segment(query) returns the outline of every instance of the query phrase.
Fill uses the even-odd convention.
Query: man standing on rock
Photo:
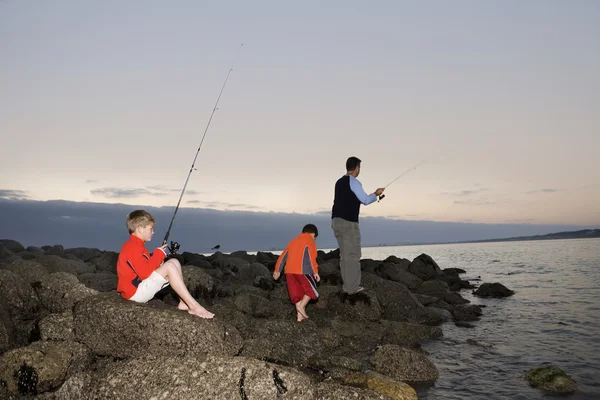
[[[379,188],[373,193],[367,195],[357,178],[360,172],[361,160],[356,157],[349,157],[346,162],[346,169],[347,173],[336,182],[334,202],[332,210],[332,226],[340,251],[340,266],[343,283],[342,290],[348,294],[354,294],[365,289],[360,286],[361,280],[361,268],[360,264],[361,252],[361,240],[358,219],[361,204],[368,205],[376,201],[378,197],[384,192],[384,188]]]

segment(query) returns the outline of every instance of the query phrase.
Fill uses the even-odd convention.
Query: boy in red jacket
[[[126,224],[130,234],[130,238],[123,246],[120,252],[117,264],[118,285],[117,290],[125,299],[131,300],[141,303],[145,303],[152,299],[156,293],[170,284],[180,298],[178,309],[187,311],[191,314],[204,318],[211,318],[215,315],[209,312],[197,302],[189,292],[184,284],[180,262],[174,258],[164,261],[168,251],[166,244],[158,247],[151,256],[143,244],[153,239],[155,220],[151,214],[143,210],[137,210],[130,213],[127,218]]]
[[[302,228],[302,233],[290,242],[277,260],[273,274],[273,277],[276,281],[280,276],[281,272],[285,267],[286,281],[290,298],[295,305],[297,313],[297,321],[300,322],[308,317],[305,310],[306,306],[311,299],[316,300],[319,296],[316,287],[316,282],[320,281],[318,270],[318,265],[316,261],[317,255],[317,250],[315,239],[318,235],[318,230],[316,226],[312,224],[308,224]]]

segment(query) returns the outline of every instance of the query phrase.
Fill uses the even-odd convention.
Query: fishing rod
[[[383,188],[385,189],[403,176],[416,169],[427,161],[427,158],[425,158],[417,164],[416,164],[402,173],[396,177],[386,185]],[[381,201],[385,196],[385,194],[381,194],[378,198],[378,201]]]
[[[230,75],[233,70],[243,44],[241,44],[237,54],[228,72],[225,80],[222,86],[204,132],[190,169],[188,174],[176,207],[167,231],[163,240],[163,245],[167,244],[171,229],[187,186],[190,177],[193,171],[196,170],[195,165],[198,156],[207,133],[216,110],[218,110],[218,105]],[[169,247],[170,252],[174,254],[180,247],[179,243],[172,241]]]

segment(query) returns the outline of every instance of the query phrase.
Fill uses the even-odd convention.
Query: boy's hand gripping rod
[[[201,141],[194,158],[190,169],[177,204],[172,218],[162,244],[166,245],[168,240],[173,223],[178,210],[192,172],[192,171],[196,170],[195,165],[199,152],[201,148],[210,125],[215,112],[217,109],[221,96],[222,95],[230,75],[234,68],[234,66],[243,44],[241,44],[237,54],[228,72],[213,109],[203,135]],[[172,254],[178,250],[180,246],[177,242],[172,241],[169,249]]]
[[[386,185],[385,184],[384,189],[386,188],[399,179],[403,176],[415,169],[424,163],[425,163],[426,159],[425,159],[420,162],[402,173],[395,178]],[[378,201],[381,201],[385,196],[385,194],[381,194],[378,198]]]

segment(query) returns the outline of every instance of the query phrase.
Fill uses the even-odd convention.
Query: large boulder
[[[33,286],[41,302],[46,309],[54,313],[60,313],[71,310],[75,303],[86,297],[99,293],[95,290],[87,287],[79,281],[77,277],[69,273],[63,272],[57,272],[50,274],[34,284]]]
[[[450,291],[448,286],[446,282],[439,280],[430,280],[423,283],[416,291],[416,293],[430,296],[435,297],[441,300],[443,300]]]
[[[264,297],[260,296],[250,293],[242,293],[235,297],[234,302],[237,308],[241,311],[245,313],[254,317],[261,318],[266,318],[275,314],[275,309],[269,300]]]
[[[0,245],[7,249],[8,250],[13,253],[18,253],[24,251],[25,251],[25,247],[19,242],[14,240],[6,239],[1,239],[0,241]]]
[[[68,400],[112,399],[116,400],[143,399],[170,399],[187,400],[210,399],[245,399],[254,400],[283,398],[313,400],[326,398],[316,396],[315,382],[308,375],[295,369],[249,358],[216,356],[205,359],[172,355],[156,359],[146,357],[110,364],[92,376],[88,375],[76,376],[57,392],[57,398]]]
[[[365,291],[350,295],[340,291],[336,293],[330,293],[327,298],[327,308],[336,315],[340,316],[342,319],[350,321],[378,321],[381,317],[383,311],[376,295],[372,292]]]
[[[383,307],[384,311],[382,317],[384,319],[395,321],[419,323],[420,324],[434,325],[442,322],[441,316],[434,311],[426,308],[419,302],[413,293],[404,285],[400,283],[386,280],[372,274],[364,273],[362,281],[367,290],[375,292],[379,302]]]
[[[47,268],[38,262],[33,260],[28,260],[18,259],[20,260],[15,260],[11,263],[4,266],[4,269],[14,272],[19,275],[28,283],[30,284],[48,276],[49,272]]]
[[[103,252],[98,249],[92,248],[77,247],[79,248],[72,248],[64,250],[64,254],[71,254],[81,260],[85,262],[101,256]]]
[[[272,361],[281,364],[299,367],[303,365],[312,357],[316,354],[321,354],[324,349],[320,339],[317,327],[314,323],[307,321],[299,324],[294,319],[287,319],[285,320],[268,320],[256,327],[256,330],[252,337],[245,341],[241,356]],[[270,342],[274,345],[267,345],[266,341]]]
[[[34,327],[40,307],[40,302],[36,294],[29,284],[20,276],[11,271],[0,269],[0,326],[0,352],[12,347],[26,344]]]
[[[424,281],[412,273],[408,272],[406,267],[405,269],[400,265],[392,263],[386,262],[381,268],[381,274],[383,278],[389,279],[393,281],[402,283],[412,290],[419,288]]]
[[[100,292],[108,292],[116,290],[118,281],[117,275],[115,273],[98,271],[91,273],[86,273],[79,275],[79,279],[81,283],[90,288],[96,290]]]
[[[242,346],[242,340],[237,329],[218,321],[218,316],[211,320],[201,318],[175,308],[155,307],[126,300],[113,292],[91,296],[79,302],[74,309],[74,325],[77,340],[87,345],[98,355],[122,358],[129,358],[147,354],[181,356],[187,355],[202,358],[209,354],[232,355],[237,354]]]
[[[97,270],[103,272],[110,272],[116,274],[116,267],[118,259],[119,254],[115,252],[109,251],[105,251],[100,255],[96,257],[89,260],[89,263],[95,265]]]
[[[186,265],[182,267],[182,272],[185,285],[194,298],[198,299],[202,298],[206,299],[214,297],[216,294],[216,289],[214,279],[203,270],[194,266]]]
[[[405,348],[395,345],[384,345],[375,352],[372,360],[375,370],[396,380],[405,382],[422,383],[431,383],[438,379],[439,374],[435,365],[420,352],[415,350]]]
[[[442,328],[404,322],[388,321],[384,320],[382,323],[384,327],[384,332],[381,341],[382,344],[392,344],[410,348],[419,348],[421,343],[428,340],[441,339],[443,336]]]
[[[424,281],[430,280],[442,275],[442,271],[438,265],[429,255],[425,254],[421,254],[412,261],[408,269],[411,273],[415,275]]]
[[[39,321],[38,326],[41,340],[52,340],[73,341],[75,340],[74,329],[74,320],[72,311],[70,310],[60,314],[56,313],[52,313],[46,316]]]
[[[72,260],[56,255],[44,255],[36,259],[36,261],[45,266],[50,273],[55,272],[65,272],[76,275],[93,272],[96,272],[96,267],[79,260]]]
[[[91,351],[85,345],[75,342],[44,342],[35,342],[27,346],[7,351],[0,358],[0,381],[4,383],[8,392],[13,395],[24,394],[33,395],[53,390],[61,386],[68,376],[84,370],[90,365],[93,359]]]

